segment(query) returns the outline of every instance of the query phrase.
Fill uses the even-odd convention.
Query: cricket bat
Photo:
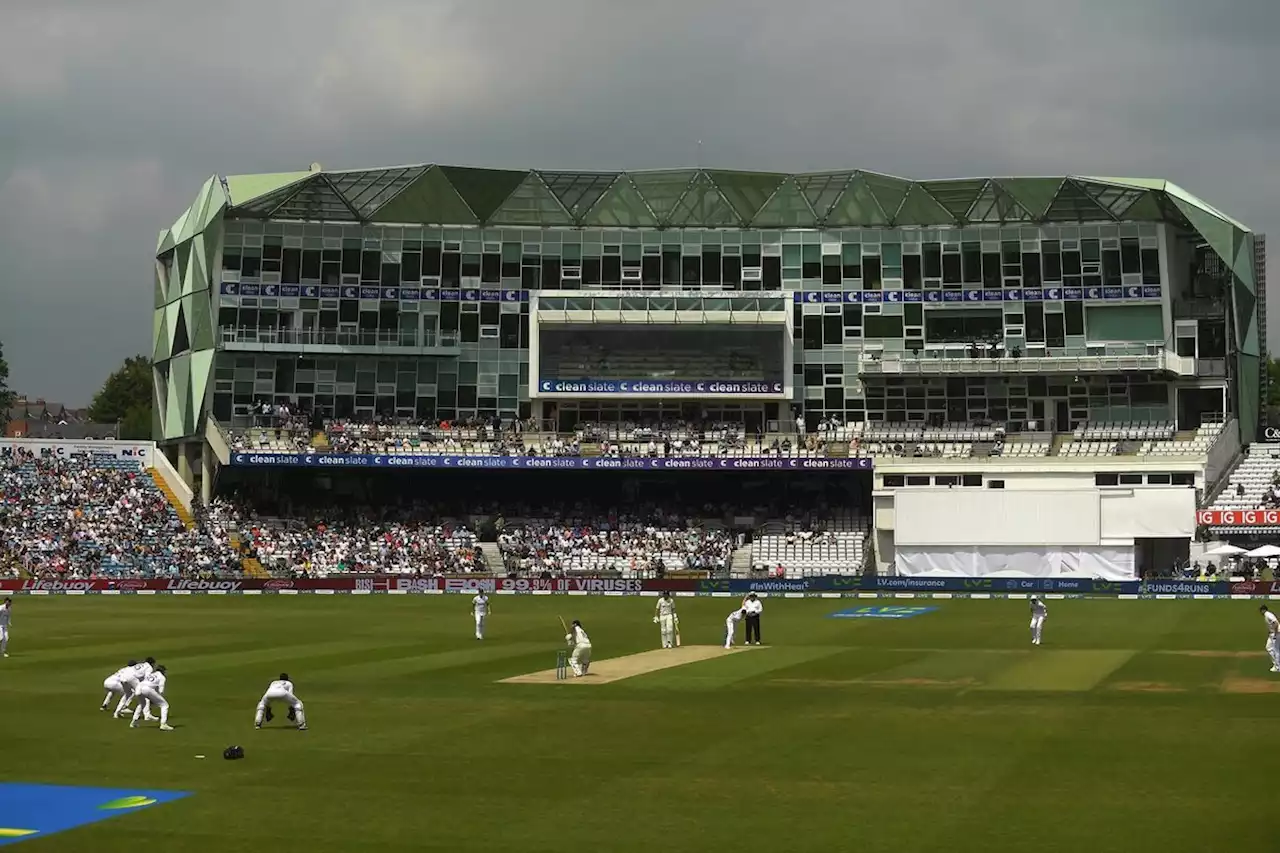
[[[569,633],[567,626],[562,616],[558,617],[560,621],[565,634]]]
[[[681,646],[681,639],[678,616],[673,619],[674,623],[675,641],[676,648]]]

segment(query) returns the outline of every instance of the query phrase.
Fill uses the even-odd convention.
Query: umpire
[[[746,614],[745,620],[746,642],[747,646],[752,644],[761,645],[761,616],[763,609],[763,604],[754,593],[750,593],[744,601],[742,607]]]

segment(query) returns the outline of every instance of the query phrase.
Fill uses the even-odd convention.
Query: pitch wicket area
[[[561,667],[559,656],[563,656],[565,652],[558,652],[557,668],[501,679],[500,683],[545,684],[560,682],[576,684],[607,684],[650,673],[712,659],[720,658],[765,647],[747,646],[730,649],[707,645],[701,646],[687,645],[672,649],[653,650],[615,658],[592,661],[589,673],[581,678],[566,678]]]

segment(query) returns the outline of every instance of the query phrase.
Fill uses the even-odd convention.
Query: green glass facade
[[[210,411],[225,420],[258,398],[291,399],[344,416],[378,411],[423,418],[529,414],[530,293],[583,290],[573,301],[613,300],[606,290],[715,302],[731,296],[787,297],[795,337],[794,400],[810,416],[881,420],[1031,418],[1037,401],[1058,400],[1077,418],[1171,418],[1168,380],[1152,376],[913,378],[862,375],[861,359],[934,353],[944,357],[971,340],[994,341],[1029,355],[1120,354],[1173,346],[1178,303],[1189,280],[1182,254],[1193,242],[1210,246],[1231,280],[1230,332],[1242,425],[1256,422],[1259,347],[1253,235],[1241,225],[1166,181],[1101,178],[992,178],[916,182],[860,171],[800,174],[682,170],[619,173],[520,171],[417,166],[354,172],[304,172],[210,179],[192,208],[162,235],[157,256],[155,332],[157,438],[176,439],[197,435]],[[297,346],[252,352],[222,342],[266,330]],[[377,349],[319,349],[311,343],[336,340],[390,344]],[[481,293],[523,293],[522,299],[466,298]]]

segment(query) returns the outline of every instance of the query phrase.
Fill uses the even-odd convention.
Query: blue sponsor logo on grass
[[[863,618],[878,619],[906,619],[921,615],[939,609],[931,606],[877,606],[872,605],[842,610],[829,614],[829,618],[848,619],[859,619]]]
[[[83,787],[0,783],[0,846],[45,836],[186,797],[189,793],[174,791],[154,791],[131,789],[110,789]]]

